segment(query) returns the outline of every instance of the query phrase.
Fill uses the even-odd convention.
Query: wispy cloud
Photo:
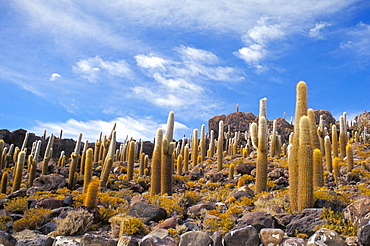
[[[347,40],[341,43],[340,46],[343,50],[347,50],[352,52],[356,54],[361,57],[370,56],[370,25],[362,22],[361,22],[356,25],[356,27],[350,30],[346,33],[347,39]]]
[[[331,26],[331,24],[327,22],[318,22],[320,23],[316,23],[314,27],[310,29],[308,34],[309,36],[309,37],[317,39],[324,39],[324,34],[322,33],[325,28]]]
[[[96,57],[83,60],[81,60],[73,67],[73,71],[81,76],[91,82],[97,82],[97,81],[101,74],[108,76],[123,77],[129,78],[133,76],[132,71],[127,63],[123,60],[117,61],[118,62],[112,61],[105,61],[97,55]]]

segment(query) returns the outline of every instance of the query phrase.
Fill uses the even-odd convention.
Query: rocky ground
[[[97,194],[97,205],[91,208],[84,206],[87,194],[82,192],[83,175],[77,176],[77,182],[73,188],[67,189],[69,163],[62,167],[57,166],[57,157],[49,162],[48,175],[41,175],[41,161],[38,165],[37,176],[32,187],[27,187],[28,173],[25,169],[20,190],[11,193],[13,179],[14,163],[1,172],[8,171],[9,175],[6,194],[0,194],[0,245],[138,245],[212,245],[216,246],[241,245],[340,245],[370,245],[370,145],[365,143],[353,143],[355,167],[348,173],[346,160],[341,160],[339,181],[334,182],[333,174],[324,169],[325,185],[315,189],[315,204],[313,208],[308,208],[299,213],[290,210],[288,190],[289,178],[287,167],[287,157],[282,155],[278,158],[269,158],[268,173],[268,191],[256,195],[254,192],[256,152],[252,150],[245,159],[239,153],[235,155],[224,154],[224,169],[218,173],[215,157],[209,158],[181,175],[174,175],[173,189],[175,193],[171,196],[163,195],[149,196],[150,176],[138,175],[138,163],[135,163],[134,180],[127,181],[127,162],[115,162],[106,187]],[[99,179],[101,172],[101,165],[95,162],[93,170],[94,179]],[[232,163],[236,168],[230,178],[229,171]]]

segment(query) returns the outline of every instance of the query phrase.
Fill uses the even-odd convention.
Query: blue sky
[[[288,119],[294,114],[295,96],[295,84],[302,79],[308,84],[308,103],[310,108],[329,110],[335,117],[347,111],[348,119],[369,109],[370,78],[370,2],[351,0],[298,0],[192,1],[152,0],[98,1],[51,1],[23,0],[0,2],[0,84],[1,88],[0,127],[12,130],[22,128],[41,136],[43,129],[58,135],[62,128],[66,137],[76,138],[79,132],[84,133],[83,138],[94,142],[100,131],[107,135],[116,121],[118,141],[122,141],[127,135],[152,141],[158,127],[164,127],[169,111],[175,111],[175,138],[179,140],[184,133],[188,138],[195,127],[199,129],[213,116],[234,112],[238,102],[240,111],[258,114],[259,100],[267,96],[267,118],[271,120],[286,113]]]

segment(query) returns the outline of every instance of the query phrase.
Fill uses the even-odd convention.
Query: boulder
[[[0,244],[3,244],[5,246],[13,246],[15,245],[17,241],[13,236],[8,233],[4,231],[0,231]]]
[[[159,221],[167,218],[167,214],[166,210],[158,206],[151,204],[150,204],[143,202],[137,202],[132,206],[127,214],[128,216],[139,217],[137,218],[142,218],[143,223],[147,224],[151,221],[159,222],[157,221]]]
[[[239,174],[243,175],[247,174],[250,175],[253,169],[254,170],[256,167],[256,163],[240,163],[235,166],[235,171]]]
[[[280,246],[306,246],[306,244],[305,240],[301,238],[290,237],[288,238],[284,238],[280,244]]]
[[[169,236],[169,232],[165,229],[158,229],[154,231],[153,231],[147,235],[143,238],[140,244],[140,246],[177,246],[178,244],[178,242],[174,239],[170,237]]]
[[[56,236],[55,240],[53,244],[53,246],[81,246],[82,244],[75,238],[63,236]]]
[[[189,231],[191,232],[187,232],[181,235],[180,239],[179,246],[189,246],[198,245],[207,246],[211,245],[212,246],[213,242],[206,232],[198,231]]]
[[[312,235],[309,239],[307,243],[307,246],[323,245],[328,246],[345,246],[347,245],[343,239],[342,239],[338,233],[332,230],[324,228],[321,228]]]
[[[322,225],[322,219],[320,218],[322,214],[322,209],[307,208],[309,209],[303,209],[302,213],[297,214],[286,227],[286,232],[288,236],[293,236],[297,234],[295,233],[301,233],[309,235],[307,236],[311,236],[314,234],[316,227]]]
[[[208,210],[212,210],[216,209],[216,206],[212,203],[200,202],[202,203],[199,203],[190,207],[188,211],[195,216],[200,216],[201,214],[201,210],[203,209]]]
[[[139,246],[139,244],[138,240],[132,237],[128,236],[122,236],[119,240],[117,244],[117,246]]]
[[[249,212],[245,214],[241,217],[241,218],[237,220],[238,225],[244,226],[245,225],[251,225],[259,231],[263,228],[274,228],[277,226],[277,222],[275,218],[272,215],[265,212]]]
[[[343,214],[345,218],[355,224],[359,225],[362,219],[369,213],[370,209],[370,197],[365,197],[361,199],[354,202],[350,204],[343,210]]]
[[[111,238],[101,235],[96,235],[87,233],[85,234],[84,234],[81,240],[81,244],[85,246],[96,246],[100,245],[111,246],[115,246],[117,245],[117,241]]]
[[[283,230],[279,229],[263,228],[260,232],[260,240],[263,245],[270,246],[278,246],[283,239],[285,234]]]
[[[250,225],[248,225],[248,226],[232,230],[225,235],[224,240],[224,246],[258,246],[259,244],[259,240],[258,233],[256,228]]]
[[[358,240],[363,246],[370,246],[370,223],[366,223],[368,224],[362,225],[362,226],[358,228],[358,234],[357,232]]]

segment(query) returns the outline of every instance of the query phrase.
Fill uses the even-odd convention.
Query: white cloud
[[[155,136],[158,127],[165,127],[167,124],[161,124],[149,118],[137,118],[135,119],[131,117],[119,117],[110,121],[95,120],[85,121],[78,121],[74,119],[70,119],[65,122],[40,122],[34,127],[30,131],[40,135],[46,129],[49,136],[51,132],[58,136],[60,130],[63,130],[63,138],[71,138],[76,139],[80,132],[83,134],[83,139],[87,139],[90,142],[95,142],[99,137],[100,132],[106,135],[109,135],[115,122],[116,124],[117,141],[123,141],[127,135],[137,140],[140,139],[152,141]],[[188,127],[181,123],[175,121],[175,125],[176,139],[179,139],[188,128]]]
[[[50,78],[50,81],[53,81],[57,79],[63,77],[61,75],[57,73],[53,73]]]
[[[350,30],[348,30],[347,34],[346,32],[347,40],[341,43],[340,47],[345,50],[348,50],[360,56],[369,56],[370,54],[370,25],[362,22],[359,22],[356,26],[356,27]]]
[[[98,56],[82,60],[81,60],[73,67],[73,71],[91,82],[96,82],[101,74],[104,73],[108,76],[123,77],[128,78],[132,76],[132,71],[127,63],[123,60],[117,61],[118,62],[112,61],[105,61]]]
[[[243,40],[248,46],[240,49],[233,53],[238,57],[242,59],[250,66],[254,68],[259,72],[266,70],[266,69],[261,63],[269,53],[267,49],[268,44],[271,40],[275,40],[281,38],[285,35],[283,24],[274,24],[274,21],[270,18],[266,16],[262,16],[257,22],[257,24],[247,32],[247,34],[243,36]]]
[[[309,30],[309,37],[311,37],[317,39],[324,39],[324,34],[323,36],[322,32],[326,27],[330,27],[331,25],[330,23],[326,22],[318,22],[320,23],[316,23],[314,27]]]

